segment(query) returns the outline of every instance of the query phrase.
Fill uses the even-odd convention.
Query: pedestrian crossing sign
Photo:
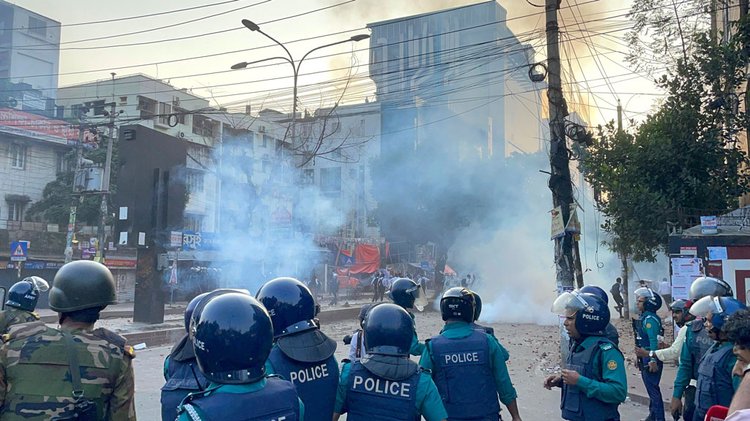
[[[26,261],[28,252],[28,242],[24,241],[17,241],[11,242],[10,249],[10,261]]]

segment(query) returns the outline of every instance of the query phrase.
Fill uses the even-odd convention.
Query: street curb
[[[638,394],[634,392],[629,392],[628,395],[628,399],[629,397],[631,402],[640,404],[645,406],[649,406],[650,401],[649,397]],[[664,405],[665,409],[669,409],[670,402],[665,400]]]
[[[100,312],[100,319],[127,318],[133,318],[133,310],[106,310],[106,309]],[[40,315],[40,319],[45,323],[58,323],[58,313],[51,314]],[[174,308],[165,308],[165,315],[170,314],[184,314],[184,308],[180,307]]]
[[[126,338],[129,345],[144,344],[148,347],[154,347],[176,343],[185,333],[184,328],[178,327],[179,328],[156,329],[158,330],[125,333],[121,335]],[[323,324],[349,320],[356,320],[360,310],[358,307],[353,307],[322,311],[318,316],[320,321]],[[111,312],[114,313],[126,313],[126,315],[120,316],[109,316],[112,317],[128,317],[132,316],[132,312],[122,311],[124,312]]]

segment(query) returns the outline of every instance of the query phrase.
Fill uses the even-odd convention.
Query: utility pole
[[[104,256],[103,251],[105,245],[106,237],[105,233],[106,221],[108,214],[108,200],[110,193],[110,188],[111,166],[114,139],[115,119],[117,115],[116,110],[116,106],[114,90],[114,82],[116,73],[112,72],[111,74],[113,86],[113,99],[110,105],[109,120],[109,131],[107,149],[102,184],[100,211],[100,220],[98,228],[98,244],[95,261],[103,263]]]
[[[76,182],[82,167],[82,161],[83,157],[82,152],[82,146],[85,128],[83,121],[85,113],[80,108],[78,117],[79,121],[79,135],[76,147],[76,166],[73,181],[73,191],[68,224],[66,240],[66,246],[64,251],[65,263],[68,263],[72,261],[73,249],[73,238],[75,234],[77,211],[78,204],[82,201],[83,197],[77,190]]]
[[[629,307],[629,263],[629,257],[627,253],[620,250],[619,255],[621,263],[621,270],[622,288],[624,289],[623,300],[623,306],[624,316],[627,320],[630,318]],[[623,131],[622,122],[622,107],[619,99],[618,98],[617,107],[617,124],[618,130],[617,134],[621,135]]]
[[[564,120],[568,113],[561,87],[561,70],[559,48],[559,32],[557,13],[561,0],[545,0],[547,48],[548,90],[550,138],[550,160],[551,174],[548,185],[552,193],[553,206],[560,209],[563,225],[567,227],[573,202],[571,178],[569,166],[569,154],[566,143],[565,126]],[[573,254],[573,234],[565,230],[563,235],[555,239],[554,259],[556,270],[556,282],[558,293],[573,289],[573,277],[575,265],[575,260]]]

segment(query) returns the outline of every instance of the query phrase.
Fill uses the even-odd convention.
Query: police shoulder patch
[[[648,321],[645,325],[645,327],[650,329],[652,327],[651,323],[648,323]]]
[[[613,370],[617,369],[618,365],[616,361],[612,360],[609,360],[607,363],[607,367],[609,370]]]

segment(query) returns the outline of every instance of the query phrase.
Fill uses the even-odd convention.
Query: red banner
[[[65,121],[52,119],[26,112],[8,108],[2,108],[0,111],[0,131],[18,135],[65,144],[70,143],[75,143],[78,138],[78,129]]]

